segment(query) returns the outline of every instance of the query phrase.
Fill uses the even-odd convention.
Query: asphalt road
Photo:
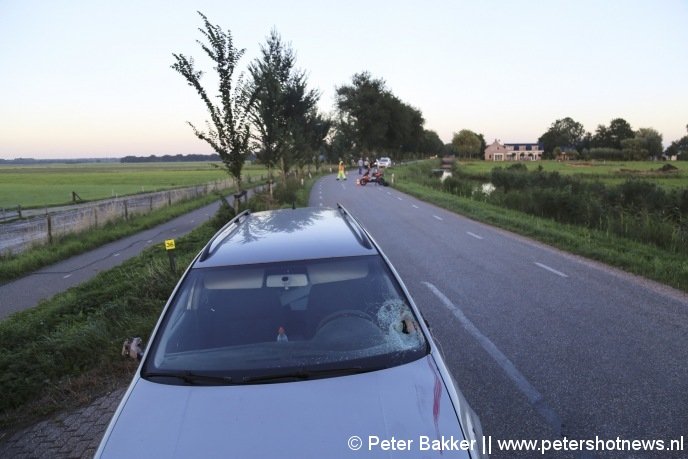
[[[335,206],[339,201],[368,229],[400,274],[430,326],[463,393],[481,419],[485,434],[495,440],[593,440],[596,451],[550,452],[546,454],[500,450],[494,445],[492,457],[562,457],[581,458],[604,457],[640,458],[655,457],[688,458],[688,296],[683,293],[442,210],[394,190],[376,185],[356,186],[356,171],[351,171],[348,180],[340,183],[331,175],[318,182],[311,193],[311,206]],[[648,451],[639,443],[621,443],[616,440],[662,440],[667,450],[671,440],[683,440],[684,451]]]

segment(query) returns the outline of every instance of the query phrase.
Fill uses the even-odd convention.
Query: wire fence
[[[17,254],[31,247],[51,243],[55,238],[99,227],[111,222],[128,219],[136,215],[141,215],[183,201],[203,196],[213,192],[226,189],[233,185],[233,180],[227,179],[193,187],[142,194],[81,204],[70,209],[53,212],[46,209],[45,214],[0,224],[0,255]]]

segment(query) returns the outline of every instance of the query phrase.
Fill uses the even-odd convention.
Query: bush
[[[557,172],[545,172],[539,169],[528,173],[520,163],[506,169],[494,168],[491,174],[492,182],[498,190],[488,197],[489,202],[515,210],[564,223],[574,224],[593,229],[599,229],[660,247],[688,253],[688,239],[685,229],[688,212],[688,190],[666,191],[657,184],[645,180],[631,179],[617,186],[608,187],[598,182],[585,182],[575,177],[562,176]],[[444,187],[455,194],[456,183],[450,182]]]
[[[286,184],[280,183],[275,186],[273,192],[273,196],[276,201],[282,204],[288,204],[290,205],[296,202],[297,198],[297,194],[300,186],[298,179],[287,179]]]
[[[218,195],[220,202],[220,207],[216,213],[213,217],[212,222],[212,226],[219,229],[232,219],[236,215],[233,208],[226,199],[223,195],[218,193]]]
[[[492,169],[491,176],[491,183],[497,188],[503,189],[505,193],[509,193],[512,190],[524,190],[528,185],[528,179],[527,172],[523,172],[517,169],[503,169],[500,167]]]
[[[527,166],[523,163],[519,162],[511,165],[507,167],[507,170],[514,171],[525,172],[529,171],[528,170]]]
[[[474,188],[470,181],[458,179],[454,177],[448,177],[442,182],[442,188],[446,191],[459,196],[471,196]]]
[[[666,193],[662,188],[655,184],[647,181],[639,180],[628,180],[621,184],[618,188],[620,192],[620,205],[627,209],[641,211],[660,212],[671,205]]]

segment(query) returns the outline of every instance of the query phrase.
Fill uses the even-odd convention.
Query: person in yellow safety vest
[[[346,180],[347,178],[345,174],[345,169],[343,161],[340,160],[339,162],[338,171],[337,180]]]

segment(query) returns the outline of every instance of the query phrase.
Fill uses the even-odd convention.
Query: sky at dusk
[[[497,138],[505,142],[535,142],[556,119],[570,116],[591,131],[617,117],[625,118],[634,128],[653,127],[663,134],[665,145],[687,134],[688,109],[688,0],[606,1],[373,1],[186,1],[0,0],[0,158],[104,158],[130,155],[211,153],[209,146],[194,137],[187,120],[202,126],[207,117],[199,97],[171,67],[174,52],[194,57],[199,68],[209,73],[212,69],[195,40],[201,39],[199,9],[213,22],[231,30],[236,45],[247,50],[239,65],[243,69],[259,55],[260,47],[273,26],[297,53],[297,66],[307,72],[309,84],[321,92],[320,111],[333,113],[335,88],[350,82],[353,74],[364,71],[385,80],[389,90],[405,102],[423,111],[426,129],[435,130],[446,143],[461,128],[483,133],[488,143]]]

